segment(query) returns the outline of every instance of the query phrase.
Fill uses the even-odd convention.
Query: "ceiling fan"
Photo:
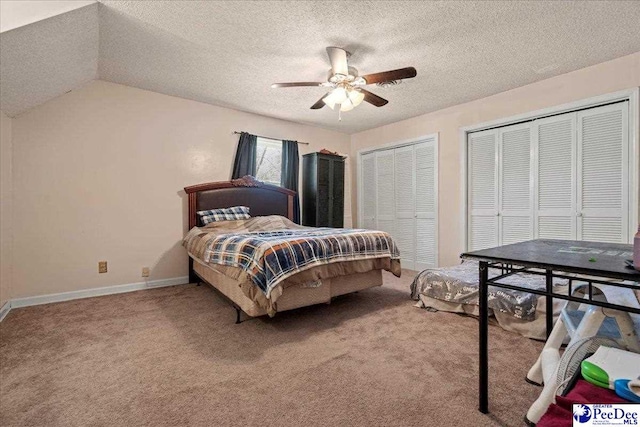
[[[349,111],[360,104],[363,100],[377,107],[385,106],[388,101],[364,89],[365,85],[376,84],[383,86],[398,83],[401,79],[414,78],[417,74],[415,67],[411,67],[359,76],[357,69],[348,65],[349,52],[341,48],[335,47],[326,47],[331,65],[327,82],[297,82],[272,84],[271,88],[318,86],[332,89],[313,105],[310,109],[321,109],[326,105],[333,109],[340,104],[340,111]]]

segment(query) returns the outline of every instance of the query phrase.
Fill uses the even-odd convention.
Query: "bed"
[[[205,282],[224,296],[237,311],[236,323],[240,323],[243,313],[250,317],[256,317],[322,303],[329,303],[334,297],[382,285],[382,269],[400,276],[399,254],[390,236],[382,232],[365,230],[319,229],[297,225],[292,222],[295,191],[263,183],[251,177],[244,177],[236,180],[195,185],[184,188],[188,198],[188,219],[189,231],[183,241],[189,256],[189,278],[192,283]],[[261,252],[254,247],[266,241],[270,242],[270,248],[278,246],[268,239],[282,239],[275,242],[298,250],[301,241],[325,242],[331,240],[341,253],[334,253],[321,261],[299,263],[283,272],[269,275],[269,262],[277,251]],[[203,224],[196,212],[244,205],[248,208],[252,218]],[[363,252],[352,243],[363,236],[379,245],[386,246],[386,250]],[[284,249],[276,254],[276,261],[283,256]]]

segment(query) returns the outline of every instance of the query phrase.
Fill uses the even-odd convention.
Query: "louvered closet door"
[[[360,209],[362,222],[359,226],[366,229],[377,229],[376,216],[377,209],[376,202],[377,198],[376,185],[376,153],[369,153],[361,156],[361,178],[362,186],[361,205]]]
[[[501,128],[499,132],[500,147],[499,166],[500,173],[499,212],[499,230],[500,244],[505,245],[533,239],[533,220],[532,209],[533,201],[530,176],[531,168],[531,127],[529,123]]]
[[[409,269],[415,269],[416,245],[415,172],[414,149],[413,145],[394,149],[395,199],[395,213],[396,217],[395,232],[393,236],[400,251],[402,267]]]
[[[416,241],[415,262],[413,269],[421,271],[438,265],[437,252],[438,239],[437,226],[437,166],[438,162],[436,141],[433,139],[414,145],[415,173],[415,212],[416,224],[415,237]]]
[[[468,138],[468,202],[469,210],[468,233],[468,246],[471,251],[485,248],[498,246],[498,213],[497,170],[497,150],[498,130],[489,130],[470,134]]]
[[[376,217],[377,223],[376,228],[386,232],[394,236],[396,235],[395,207],[394,164],[394,151],[391,149],[376,152],[376,179],[377,195],[376,200],[377,212]]]
[[[561,239],[572,240],[576,238],[575,204],[576,132],[576,113],[570,113],[538,120],[533,122],[534,140],[537,144],[536,181],[535,203],[536,207],[535,224],[536,238]]]
[[[609,242],[628,242],[629,231],[628,226],[628,181],[628,103],[620,103],[582,111],[577,114],[578,131],[577,224],[578,238],[582,240]]]

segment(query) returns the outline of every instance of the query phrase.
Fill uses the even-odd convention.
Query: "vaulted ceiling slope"
[[[20,27],[80,8],[90,4],[96,3],[96,0],[0,0],[0,32],[3,32]]]
[[[10,116],[14,116],[98,78],[99,31],[98,3],[93,4],[4,32],[0,33],[0,109]]]
[[[574,2],[488,2],[484,1],[444,2],[294,2],[248,1],[152,2],[105,1],[0,34],[0,108],[11,116],[18,114],[95,78],[245,111],[352,133],[477,99],[560,74],[640,51],[637,23],[640,19],[640,1]],[[388,106],[377,108],[366,103],[338,118],[337,111],[308,109],[324,92],[323,88],[270,89],[270,83],[286,81],[325,81],[329,66],[325,46],[341,46],[352,52],[350,63],[363,74],[410,66],[417,67],[418,76],[393,87],[372,87],[372,91],[390,100]]]

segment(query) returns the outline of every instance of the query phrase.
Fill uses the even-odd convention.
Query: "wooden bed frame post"
[[[188,214],[189,220],[188,228],[189,230],[196,226],[196,209],[197,193],[193,192],[189,193],[188,194]]]
[[[189,220],[188,229],[190,230],[196,226],[196,192],[192,192],[188,194],[188,216]],[[194,260],[189,256],[189,283],[199,283],[199,279],[194,270],[193,266]]]

